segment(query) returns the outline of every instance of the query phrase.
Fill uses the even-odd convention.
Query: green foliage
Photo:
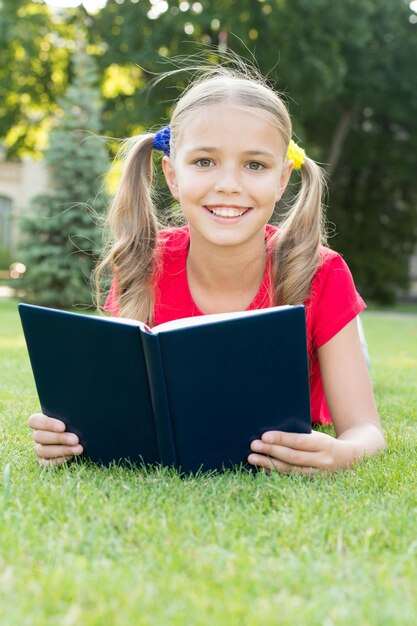
[[[8,270],[9,267],[12,262],[12,259],[9,251],[4,249],[0,248],[0,270]]]
[[[165,469],[153,470],[113,467],[105,469],[82,463],[55,470],[39,468],[33,453],[33,441],[25,422],[30,412],[38,411],[38,401],[14,301],[0,302],[0,560],[1,567],[0,622],[11,626],[51,626],[56,624],[166,626],[259,626],[307,624],[414,626],[417,607],[415,584],[417,573],[415,522],[417,503],[415,486],[417,429],[417,321],[415,316],[393,316],[367,312],[363,317],[371,353],[375,391],[388,443],[388,450],[345,473],[310,478],[240,471],[180,479],[177,473]]]
[[[49,115],[55,108],[56,99],[65,89],[67,82],[69,51],[67,46],[63,45],[62,37],[68,33],[69,28],[60,21],[52,18],[49,7],[42,3],[25,0],[1,0],[0,5],[0,138],[6,145],[8,157],[15,157],[20,154],[39,152],[45,139],[49,126]]]
[[[89,282],[91,271],[100,250],[101,234],[98,218],[102,215],[106,202],[105,194],[99,187],[100,180],[107,168],[107,154],[105,146],[99,137],[93,134],[99,130],[100,98],[96,85],[97,78],[93,59],[81,47],[74,57],[74,81],[61,101],[62,112],[50,136],[50,144],[46,154],[46,161],[50,168],[51,194],[35,197],[29,214],[22,222],[22,230],[25,235],[20,257],[27,267],[27,272],[20,282],[20,286],[28,290],[28,299],[44,305],[66,307],[91,304],[91,288]]]
[[[62,20],[52,19],[45,6],[26,0],[4,0],[0,7],[0,68],[0,103],[8,117],[4,127],[0,124],[0,137],[10,125],[29,126],[32,107],[23,106],[26,101],[42,103],[43,110],[51,111],[65,80],[51,81],[53,68],[62,77],[71,48],[69,38],[46,35],[47,28],[66,34],[78,26],[85,29],[100,68],[101,91],[104,97],[103,132],[110,137],[122,138],[148,128],[159,127],[167,121],[173,103],[193,73],[189,71],[170,76],[152,86],[153,79],[162,72],[206,62],[213,64],[224,61],[226,48],[251,61],[254,53],[260,69],[278,89],[286,94],[296,135],[311,156],[324,164],[330,177],[329,219],[335,226],[336,236],[330,242],[346,256],[362,294],[385,303],[392,300],[398,291],[407,289],[410,257],[417,244],[417,193],[414,182],[417,163],[417,101],[414,60],[417,56],[416,24],[411,20],[409,2],[404,0],[346,0],[342,2],[327,0],[204,0],[194,3],[109,0],[101,11],[88,17],[82,8],[61,13]],[[19,151],[24,146],[33,147],[31,135],[21,131],[12,150]],[[19,36],[25,51],[23,62],[19,60]],[[39,65],[41,51],[45,62]],[[42,48],[47,41],[48,53]]]
[[[345,254],[360,287],[368,297],[387,303],[392,302],[399,288],[406,290],[409,282],[409,261],[417,242],[417,194],[412,172],[417,169],[417,117],[409,112],[417,108],[417,97],[414,87],[414,72],[409,55],[417,53],[416,25],[408,20],[410,10],[405,2],[396,3],[380,1],[366,3],[368,14],[368,26],[362,49],[347,58],[351,60],[343,90],[338,99],[339,111],[351,112],[349,132],[343,144],[340,159],[333,169],[331,184],[329,216],[340,233],[334,244]]]

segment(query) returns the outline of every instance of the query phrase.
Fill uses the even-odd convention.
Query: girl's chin
[[[254,229],[245,228],[243,224],[241,225],[237,224],[233,227],[228,228],[221,223],[215,221],[210,228],[198,228],[198,239],[214,246],[235,248],[250,244],[251,246],[264,247],[264,229],[261,227]]]

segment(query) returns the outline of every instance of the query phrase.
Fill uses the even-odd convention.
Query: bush
[[[9,251],[3,248],[0,248],[0,270],[8,270],[11,263],[12,263],[12,259],[11,255]]]

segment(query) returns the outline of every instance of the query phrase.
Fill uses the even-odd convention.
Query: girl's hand
[[[335,430],[336,438],[319,431],[314,431],[309,434],[298,434],[275,431],[266,432],[260,440],[254,441],[251,446],[253,453],[248,458],[249,463],[261,467],[287,473],[312,474],[324,471],[335,471],[347,469],[364,456],[373,455],[384,449],[385,443],[373,395],[372,388],[359,337],[356,317],[326,343],[317,350],[325,395]]]
[[[35,442],[35,452],[39,458],[39,462],[43,465],[60,465],[68,461],[75,455],[81,454],[83,450],[78,438],[75,434],[67,432],[65,424],[60,420],[41,414],[32,414],[28,420],[28,425],[34,430],[33,435]]]
[[[293,472],[307,475],[323,471],[335,471],[345,469],[356,460],[354,448],[352,442],[340,440],[319,431],[313,431],[309,434],[299,434],[276,431],[265,432],[261,440],[252,441],[251,448],[255,454],[249,454],[248,463],[267,469],[287,473]]]

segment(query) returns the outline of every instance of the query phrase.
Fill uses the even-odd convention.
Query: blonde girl
[[[314,429],[309,435],[271,431],[252,443],[248,463],[273,471],[307,473],[344,470],[366,455],[372,455],[385,446],[369,377],[360,342],[356,317],[365,305],[356,290],[349,269],[342,258],[324,245],[322,206],[323,177],[319,166],[293,142],[291,120],[282,98],[259,77],[248,76],[244,71],[218,67],[193,82],[178,100],[168,126],[157,133],[140,134],[129,141],[122,177],[108,216],[113,242],[98,271],[110,267],[115,277],[104,308],[111,313],[156,324],[183,317],[288,304],[305,304],[310,371],[312,424],[333,423],[336,437]],[[43,464],[60,464],[83,451],[75,434],[65,432],[64,423],[37,413],[29,418],[29,425],[34,429],[35,451]],[[153,152],[163,150],[162,168],[171,194],[180,206],[187,225],[159,231],[153,199]],[[301,170],[300,190],[278,227],[270,224],[275,209],[289,182],[293,169]],[[214,392],[221,393],[224,382],[216,380],[216,372],[208,372]]]

